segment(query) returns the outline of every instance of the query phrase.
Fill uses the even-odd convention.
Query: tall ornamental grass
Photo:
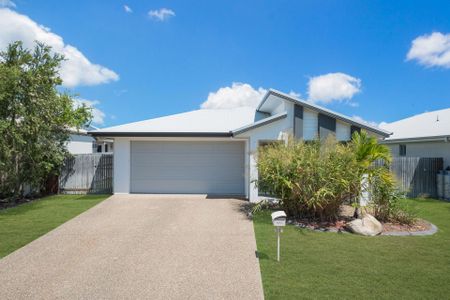
[[[260,147],[257,160],[259,175],[258,185],[259,189],[280,199],[280,204],[287,213],[292,216],[332,221],[338,218],[339,208],[345,202],[354,200],[360,193],[360,179],[361,169],[351,145],[347,144],[337,143],[332,137],[323,142],[316,141],[310,142],[296,141],[291,139],[288,143],[275,143]]]

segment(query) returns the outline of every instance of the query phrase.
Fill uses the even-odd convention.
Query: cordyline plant
[[[350,143],[339,143],[331,136],[324,141],[319,140],[308,142],[291,139],[286,143],[273,143],[259,148],[257,159],[259,174],[258,186],[260,190],[279,199],[281,207],[291,216],[328,221],[333,221],[338,218],[341,205],[345,203],[358,203],[361,192],[361,182],[364,174],[368,174],[369,182],[376,182],[373,203],[390,203],[386,198],[387,190],[392,191],[395,187],[392,176],[385,165],[381,166],[374,165],[374,161],[382,159],[386,164],[392,160],[388,148],[383,145],[378,144],[376,138],[368,135],[364,130],[360,133],[355,132]],[[374,211],[386,214],[385,208]],[[384,198],[382,202],[378,199],[382,194]],[[384,193],[380,193],[381,189]]]
[[[70,134],[69,128],[78,128],[88,123],[91,117],[90,109],[84,106],[75,107],[71,96],[66,93],[60,93],[57,88],[62,82],[58,72],[63,57],[57,54],[52,54],[51,49],[41,43],[37,43],[32,51],[24,48],[21,42],[16,42],[9,45],[6,50],[0,53],[0,200],[12,201],[23,196],[26,185],[33,190],[39,190],[49,175],[57,171],[67,153],[65,146]]]

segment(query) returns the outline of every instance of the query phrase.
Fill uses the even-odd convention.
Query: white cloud
[[[300,98],[301,96],[301,94],[292,90],[289,92],[289,95],[296,98]]]
[[[383,129],[387,129],[386,128],[389,123],[388,123],[384,121],[383,121],[379,123],[378,126],[379,127]]]
[[[104,120],[106,116],[105,113],[96,107],[100,102],[97,100],[89,100],[80,98],[76,98],[75,100],[74,98],[74,105],[77,107],[82,106],[80,105],[84,104],[88,107],[91,108],[92,118],[93,116],[92,122],[93,124],[100,125],[104,124]]]
[[[361,91],[361,80],[359,79],[343,73],[330,73],[310,78],[308,85],[308,100],[312,102],[317,102],[330,103],[335,101],[340,102],[348,102],[353,96]]]
[[[158,10],[152,10],[148,12],[149,17],[156,20],[160,21],[164,21],[169,18],[173,16],[175,16],[175,12],[173,10],[165,8],[162,8]]]
[[[412,41],[412,45],[407,55],[407,60],[417,60],[419,64],[429,67],[437,66],[438,67],[450,68],[450,34],[443,34],[439,32],[434,32],[428,35],[423,35],[418,37]]]
[[[11,7],[15,8],[16,6],[16,5],[13,1],[9,0],[0,0],[0,7]]]
[[[134,12],[133,11],[128,5],[124,5],[123,7],[125,12],[130,13]]]
[[[233,82],[231,86],[223,87],[214,92],[210,92],[206,101],[201,104],[201,109],[226,109],[240,107],[252,107],[256,108],[268,90],[262,87],[255,89],[251,85],[247,83]],[[299,98],[302,94],[292,91],[288,94],[293,97]]]
[[[123,89],[119,90],[114,90],[114,94],[118,97],[119,97],[128,92],[128,90],[126,89]]]
[[[267,91],[267,90],[261,87],[255,89],[249,84],[245,83],[233,82],[231,87],[220,87],[217,91],[209,93],[207,100],[201,104],[201,109],[224,109],[240,107],[246,106],[251,107],[256,107],[259,103]]]
[[[0,10],[0,49],[5,49],[9,43],[19,40],[23,41],[25,47],[30,48],[34,47],[34,41],[40,41],[52,47],[53,51],[64,55],[66,59],[61,65],[60,73],[64,86],[71,87],[82,85],[96,85],[118,80],[119,76],[113,71],[103,66],[91,62],[75,47],[69,44],[65,44],[62,37],[50,31],[50,29],[38,24],[27,16],[5,8]]]
[[[352,118],[353,119],[356,121],[364,123],[371,126],[378,127],[382,126],[383,125],[387,123],[383,122],[379,123],[372,121],[368,121],[359,116],[355,115],[353,115]]]

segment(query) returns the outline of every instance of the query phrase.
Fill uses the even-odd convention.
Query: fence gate
[[[59,192],[65,194],[86,194],[91,193],[95,194],[106,193],[104,194],[112,193],[113,181],[113,154],[78,154],[66,159],[62,168],[60,177],[59,178]]]

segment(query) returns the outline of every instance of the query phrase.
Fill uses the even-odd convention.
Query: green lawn
[[[110,196],[108,195],[57,195],[44,198],[12,208],[0,210],[0,258],[5,256],[19,248],[25,245],[88,209]]]
[[[345,234],[315,232],[288,225],[282,234],[281,245],[281,263],[276,262],[276,237],[270,217],[270,213],[266,211],[258,213],[254,219],[254,225],[260,259],[260,264],[265,295],[266,299],[315,299],[320,298],[345,299],[349,298],[360,299],[450,299],[450,203],[433,200],[410,200],[412,205],[418,212],[419,216],[428,220],[438,226],[439,230],[434,236],[400,237],[381,236],[377,237],[367,237]]]

